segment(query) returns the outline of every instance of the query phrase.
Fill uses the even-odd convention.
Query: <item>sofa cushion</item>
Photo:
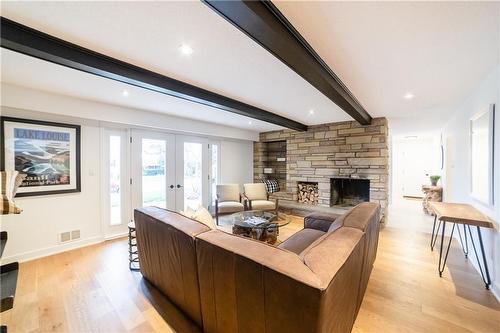
[[[331,280],[332,276],[341,268],[343,261],[347,259],[353,248],[356,247],[365,234],[356,228],[343,227],[334,232],[325,234],[318,242],[314,242],[312,246],[308,247],[301,255],[305,264],[325,282]],[[359,246],[363,249],[363,243]],[[331,254],[335,251],[335,255]]]
[[[251,183],[249,184],[244,184],[244,193],[246,197],[250,200],[267,200],[267,193],[266,188],[264,183]]]
[[[276,206],[275,202],[266,200],[252,200],[251,203],[251,209],[254,210],[273,210],[277,207]]]
[[[239,212],[244,210],[244,206],[242,203],[238,202],[230,201],[226,201],[228,202],[222,202],[218,203],[218,213],[230,213]]]
[[[219,202],[224,202],[228,201],[239,202],[240,200],[239,184],[222,184],[221,185],[217,185],[216,191],[218,198]]]
[[[366,202],[360,204],[353,208],[348,212],[340,217],[344,226],[356,228],[365,231],[368,226],[372,220],[380,219],[380,205],[376,203],[372,202]]]
[[[304,228],[310,228],[315,229],[327,232],[331,225],[340,215],[338,214],[322,212],[312,212],[305,216],[304,221]]]
[[[323,292],[322,300],[323,312],[323,319],[314,332],[351,332],[357,312],[359,301],[359,289],[363,264],[364,248],[364,233],[358,229],[346,227],[342,227],[334,232],[325,234],[319,243],[304,254],[303,261],[320,279],[322,283],[328,283],[328,287]]]
[[[335,220],[330,226],[328,229],[327,233],[333,232],[334,231],[338,229],[343,226],[342,220]]]
[[[319,230],[313,229],[303,229],[298,232],[294,234],[277,247],[299,254],[316,240],[325,234],[325,232]]]

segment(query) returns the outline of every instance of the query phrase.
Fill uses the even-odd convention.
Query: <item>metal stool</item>
[[[132,271],[139,271],[139,260],[138,253],[136,236],[135,231],[136,231],[134,222],[130,222],[129,224],[128,222],[128,234],[129,256],[129,269]]]

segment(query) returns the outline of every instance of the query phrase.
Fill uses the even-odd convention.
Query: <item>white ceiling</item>
[[[478,83],[499,64],[500,26],[500,2],[337,2],[333,1],[317,2],[279,2],[275,4],[349,88],[371,115],[388,117],[391,128],[396,132],[414,132],[437,129],[447,120],[457,104],[463,101]],[[402,98],[409,91],[416,96],[410,100]]]
[[[449,117],[455,105],[463,100],[487,73],[499,64],[499,25],[500,3],[460,2],[279,2],[277,6],[344,82],[372,116],[387,116],[395,132],[412,132],[437,128]],[[351,119],[343,111],[273,56],[200,2],[7,2],[1,2],[3,16],[64,39],[117,58],[262,108],[309,125]],[[110,103],[176,115],[259,131],[271,130],[279,127],[254,120],[250,126],[248,118],[101,78],[3,50],[2,55],[2,82]],[[178,48],[183,43],[191,45],[195,52],[190,56],[181,55]],[[408,101],[402,97],[409,91],[416,97]],[[120,94],[125,88],[131,93],[125,98]],[[314,116],[308,113],[314,108]]]
[[[105,54],[201,87],[287,117],[309,125],[351,119],[337,106],[277,59],[201,2],[45,2],[2,2],[2,12],[3,16],[34,28]],[[157,93],[135,91],[125,100],[121,97],[122,84],[90,78],[84,73],[70,71],[34,61],[27,65],[36,82],[26,81],[24,75],[18,75],[18,71],[29,73],[21,65],[5,71],[2,79],[11,84],[36,86],[40,89],[117,104],[124,104],[149,110],[202,119],[224,124],[262,131],[276,129],[274,125],[254,121],[248,126],[248,119],[181,100],[176,101]],[[179,53],[179,45],[188,43],[195,51],[190,57]],[[6,69],[14,56],[5,55],[2,65]],[[54,71],[62,74],[68,81],[64,82],[53,75],[46,75]],[[309,115],[309,109],[314,109],[314,116]]]
[[[63,95],[70,96],[127,107],[146,110],[173,115],[214,123],[257,131],[266,131],[280,129],[281,127],[253,119],[241,116],[192,102],[137,87],[98,76],[75,70],[8,50],[2,48],[0,51],[2,68],[1,77],[2,82],[44,91],[53,92]],[[122,95],[123,91],[128,92],[127,96]]]

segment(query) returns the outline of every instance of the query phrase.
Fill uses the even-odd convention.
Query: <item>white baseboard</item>
[[[490,289],[493,295],[494,295],[498,302],[500,302],[500,286],[497,282],[493,281],[490,287]]]
[[[104,240],[111,240],[124,237],[127,236],[128,236],[128,232],[120,232],[122,233],[118,233],[113,235],[109,235],[105,237],[104,236]]]
[[[89,238],[63,244],[52,246],[37,250],[31,251],[26,252],[12,256],[3,258],[2,261],[3,264],[17,261],[19,262],[23,262],[36,259],[47,256],[71,250],[95,244],[102,242],[105,240],[102,236],[97,236]]]

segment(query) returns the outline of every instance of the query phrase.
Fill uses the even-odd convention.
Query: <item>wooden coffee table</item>
[[[279,228],[290,223],[289,217],[283,214],[276,215],[275,213],[260,211],[246,211],[237,213],[227,216],[232,225],[232,232],[236,235],[240,235],[248,237],[271,244],[275,244],[277,241],[277,237],[279,234]],[[260,220],[262,222],[256,224],[251,222]]]

